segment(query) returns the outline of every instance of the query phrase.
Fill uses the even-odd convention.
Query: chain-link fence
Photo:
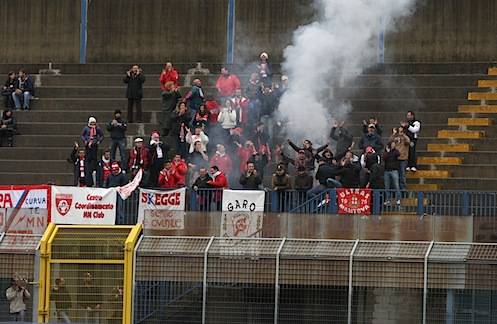
[[[353,241],[286,239],[195,237],[171,237],[145,236],[136,250],[136,263],[134,305],[134,323],[368,323],[376,324],[411,323],[497,323],[497,244],[376,241]]]

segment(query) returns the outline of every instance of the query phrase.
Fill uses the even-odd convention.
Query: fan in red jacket
[[[221,74],[216,83],[216,87],[221,97],[232,97],[234,94],[236,89],[240,89],[241,85],[239,80],[237,76],[229,73],[228,69],[225,67],[221,67]]]
[[[136,138],[134,141],[134,148],[130,150],[129,155],[128,164],[128,168],[133,177],[134,177],[140,168],[143,168],[144,171],[148,169],[149,165],[149,153],[147,148],[143,144],[143,138]]]
[[[172,162],[173,168],[175,169],[178,179],[177,187],[181,187],[185,186],[186,182],[186,176],[188,171],[188,167],[187,164],[184,159],[182,159],[180,154],[176,154]]]
[[[247,140],[244,147],[239,142],[234,143],[238,146],[237,153],[240,163],[239,167],[241,173],[245,173],[246,171],[247,163],[250,158],[255,154],[257,153],[257,151],[252,141]]]
[[[220,112],[220,108],[219,103],[215,100],[206,100],[205,102],[205,106],[209,112],[209,125],[211,126],[217,124],[218,120],[218,116]]]
[[[221,172],[222,172],[226,175],[230,175],[230,174],[232,170],[232,161],[230,157],[226,153],[226,151],[224,145],[220,144],[217,145],[217,150],[214,156],[211,158],[210,163],[211,166],[217,166]]]
[[[166,91],[166,87],[165,86],[167,82],[173,82],[175,88],[179,87],[178,86],[179,75],[177,71],[173,68],[172,63],[168,62],[165,65],[163,70],[160,76],[161,89],[162,91]]]
[[[160,188],[169,189],[179,188],[178,187],[178,182],[180,181],[180,177],[179,175],[173,167],[171,160],[167,160],[164,164],[164,168],[160,171],[159,175],[158,184]]]
[[[212,180],[208,181],[207,184],[211,186],[213,188],[217,189],[214,195],[214,201],[219,204],[222,200],[222,189],[226,189],[229,188],[228,182],[226,177],[224,173],[221,172],[217,166],[212,166],[210,169]],[[219,205],[218,208],[219,210]]]

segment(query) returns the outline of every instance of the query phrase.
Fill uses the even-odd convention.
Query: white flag
[[[120,196],[123,200],[126,200],[139,185],[142,179],[143,173],[143,169],[140,169],[132,181],[124,186],[121,187],[117,187],[116,189]]]

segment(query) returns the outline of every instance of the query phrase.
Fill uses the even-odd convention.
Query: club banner
[[[257,190],[223,190],[222,213],[220,236],[223,237],[257,237],[261,236],[265,198],[265,192]]]
[[[89,188],[58,186],[52,186],[51,201],[51,210],[52,222],[59,224],[69,224],[114,225],[116,217],[116,190],[112,188],[111,189],[95,188]]]
[[[337,194],[338,214],[347,214],[370,215],[371,213],[371,189],[353,189],[337,188]]]
[[[43,234],[47,225],[49,217],[48,203],[50,195],[50,186],[0,186],[0,232],[24,234]]]
[[[185,208],[186,198],[186,188],[179,188],[181,189],[166,191],[140,189],[139,211],[138,218],[138,222],[142,224],[144,229],[153,230],[180,230],[184,229]]]

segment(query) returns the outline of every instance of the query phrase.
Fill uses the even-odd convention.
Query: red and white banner
[[[51,201],[51,210],[52,222],[59,224],[73,224],[110,225],[114,225],[116,216],[116,189],[70,187],[62,186],[52,186]]]
[[[184,229],[185,208],[186,200],[186,187],[174,190],[164,191],[140,189],[140,193],[138,223],[143,224],[144,229],[153,230],[179,230]]]
[[[143,169],[140,169],[132,181],[125,185],[121,187],[117,187],[116,190],[117,192],[123,200],[126,200],[138,187],[142,179],[143,173]]]
[[[220,236],[223,237],[257,237],[261,236],[263,221],[263,217],[265,198],[265,192],[260,190],[223,190],[222,213]]]
[[[0,186],[0,232],[30,234],[43,234],[49,221],[49,211],[50,187],[45,185],[39,185],[37,186]]]
[[[337,194],[338,214],[348,214],[371,215],[371,195],[372,191],[369,189],[355,189],[337,188]]]

